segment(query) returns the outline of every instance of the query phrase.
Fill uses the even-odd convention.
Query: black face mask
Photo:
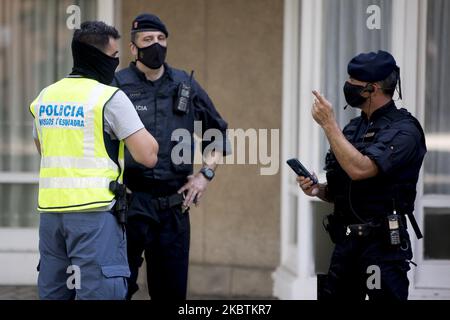
[[[115,71],[119,64],[119,58],[111,57],[95,47],[79,41],[72,41],[72,51],[74,63],[72,74],[81,75],[96,80],[105,85],[110,85],[114,77]]]
[[[347,104],[354,108],[356,108],[361,109],[363,104],[365,103],[368,98],[363,97],[361,94],[365,88],[364,86],[353,85],[347,81],[345,84],[343,89],[345,97]]]
[[[134,42],[134,44],[138,50],[138,56],[137,60],[141,62],[146,66],[151,69],[158,69],[162,66],[165,61],[167,49],[167,47],[162,46],[158,43],[155,43],[147,47],[139,48]]]

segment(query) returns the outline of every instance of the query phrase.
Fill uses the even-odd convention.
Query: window
[[[427,34],[426,63],[425,117],[425,129],[427,137],[427,142],[428,152],[424,163],[425,167],[424,180],[424,193],[429,194],[450,195],[450,128],[448,124],[450,123],[449,103],[450,99],[450,62],[449,58],[450,46],[450,33],[443,30],[450,30],[450,2],[442,0],[428,1]]]
[[[425,210],[425,217],[424,232],[426,236],[424,240],[424,258],[430,260],[430,259],[439,260],[450,260],[450,233],[448,232],[450,225],[450,209],[434,208],[429,208]]]
[[[424,209],[424,246],[423,257],[427,260],[450,260],[450,238],[447,233],[450,228],[450,131],[448,124],[450,120],[448,109],[450,98],[450,62],[448,58],[450,49],[450,34],[442,30],[450,30],[450,2],[442,0],[427,1],[427,36],[426,59],[425,94],[425,127],[428,152],[424,161],[424,199],[428,200]]]
[[[68,6],[74,4],[81,8],[81,20],[95,19],[97,2],[86,0],[1,0],[0,5],[0,227],[33,227],[37,225],[36,205],[37,199],[37,175],[39,168],[39,160],[32,137],[32,117],[28,109],[29,105],[43,88],[68,74],[71,70],[72,63],[70,41],[73,31],[67,28],[66,21],[69,16],[66,12]]]
[[[327,203],[323,202],[316,202],[312,205],[313,215],[313,228],[314,230],[313,235],[314,237],[313,242],[314,252],[315,270],[315,274],[326,274],[328,271],[330,260],[334,246],[330,239],[328,234],[325,230],[323,224],[325,218],[326,220],[326,216],[333,212],[333,208],[332,204]]]

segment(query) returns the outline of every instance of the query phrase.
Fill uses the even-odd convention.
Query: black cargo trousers
[[[409,284],[407,273],[410,269],[410,262],[412,258],[411,242],[406,229],[401,229],[401,236],[402,242],[401,246],[391,246],[385,233],[378,233],[374,236],[358,237],[347,235],[337,241],[332,256],[328,273],[323,282],[323,286],[318,294],[322,300],[364,300],[367,294],[370,300],[407,300]],[[379,270],[379,284],[376,280]]]
[[[134,192],[129,209],[130,215],[127,226],[128,261],[131,273],[128,283],[128,300],[139,288],[137,284],[138,273],[143,261],[142,255],[145,255],[148,289],[148,293],[152,300],[186,300],[190,239],[190,227],[189,210],[183,213],[180,206],[159,210],[155,210],[148,194],[141,192]],[[147,211],[152,211],[152,215],[142,215]]]

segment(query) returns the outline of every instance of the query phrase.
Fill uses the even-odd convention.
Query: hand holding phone
[[[306,178],[310,178],[314,185],[318,184],[318,182],[317,178],[308,171],[301,163],[298,159],[292,158],[294,159],[291,159],[287,160],[287,163],[291,168],[298,176],[302,176]]]

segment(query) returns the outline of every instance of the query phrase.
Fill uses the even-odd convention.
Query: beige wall
[[[133,17],[142,12],[150,12],[158,15],[165,23],[169,31],[168,61],[172,66],[190,71],[195,70],[197,79],[206,90],[231,128],[281,128],[281,118],[283,13],[283,0],[122,0],[122,24],[123,44],[122,63],[130,58],[128,48],[129,30]],[[272,292],[271,273],[279,263],[280,213],[280,176],[260,176],[258,165],[229,165],[220,167],[216,179],[211,183],[201,206],[191,211],[192,233],[191,244],[190,295],[243,296],[270,296]]]

